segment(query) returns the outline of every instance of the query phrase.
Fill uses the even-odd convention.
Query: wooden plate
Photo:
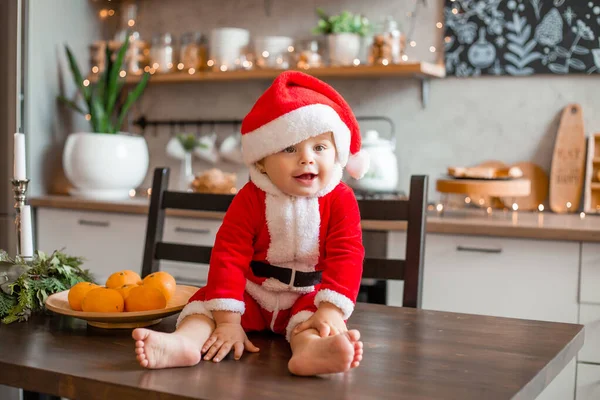
[[[111,329],[118,329],[144,327],[159,323],[163,318],[181,311],[187,303],[189,299],[198,289],[197,287],[181,285],[177,285],[175,293],[168,302],[166,308],[157,310],[134,312],[117,312],[107,313],[75,311],[70,308],[68,301],[68,296],[69,290],[53,294],[47,298],[45,305],[48,310],[60,314],[86,320],[89,325],[96,327]]]

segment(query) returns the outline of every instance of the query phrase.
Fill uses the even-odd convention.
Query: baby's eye
[[[315,151],[319,152],[324,150],[327,148],[323,145],[318,145],[316,146],[315,147]]]
[[[283,152],[288,153],[293,153],[295,152],[295,148],[294,146],[290,146],[286,148],[283,151]]]

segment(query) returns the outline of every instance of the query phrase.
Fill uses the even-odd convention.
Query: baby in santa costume
[[[358,205],[352,190],[341,181],[344,167],[357,180],[368,170],[368,158],[360,150],[361,144],[358,124],[348,104],[334,89],[320,80],[300,72],[289,71],[279,75],[256,103],[242,123],[242,146],[244,161],[249,167],[251,180],[236,195],[217,234],[211,258],[207,285],[196,292],[179,316],[176,331],[169,334],[143,329],[134,329],[137,359],[144,368],[161,368],[196,365],[202,359],[220,362],[230,351],[238,360],[244,351],[259,352],[248,338],[245,332],[268,330],[284,335],[290,343],[293,355],[288,364],[290,372],[299,375],[313,375],[346,371],[359,365],[363,351],[359,331],[346,329],[345,321],[352,315],[360,284],[364,252]]]

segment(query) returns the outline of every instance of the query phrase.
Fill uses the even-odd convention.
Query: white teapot
[[[374,130],[368,130],[362,139],[362,150],[368,153],[370,157],[370,165],[368,170],[364,176],[359,180],[348,178],[347,181],[348,185],[357,190],[363,191],[380,192],[392,192],[397,190],[398,176],[398,172],[397,159],[395,153],[395,137],[390,140],[379,137],[379,133]]]

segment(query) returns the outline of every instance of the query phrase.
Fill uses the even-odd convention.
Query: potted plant
[[[118,102],[124,90],[124,83],[120,74],[129,42],[129,35],[112,60],[112,51],[107,46],[105,58],[106,68],[99,76],[96,83],[86,82],[69,47],[65,46],[66,53],[74,82],[84,102],[83,108],[75,101],[59,96],[59,100],[74,110],[84,115],[91,125],[91,131],[72,133],[68,136],[63,152],[63,166],[66,176],[75,188],[75,194],[96,199],[115,200],[128,198],[130,190],[140,185],[146,176],[149,163],[149,157],[147,143],[143,137],[123,132],[120,129],[129,110],[143,92],[151,75],[145,73],[135,88],[129,92],[122,104],[118,107]]]
[[[318,24],[313,30],[313,34],[323,34],[327,36],[327,40],[331,65],[353,65],[354,60],[358,59],[361,48],[361,38],[366,36],[370,31],[370,24],[367,18],[361,15],[355,14],[345,11],[338,15],[328,16],[321,8],[317,8],[316,11],[319,18]]]

